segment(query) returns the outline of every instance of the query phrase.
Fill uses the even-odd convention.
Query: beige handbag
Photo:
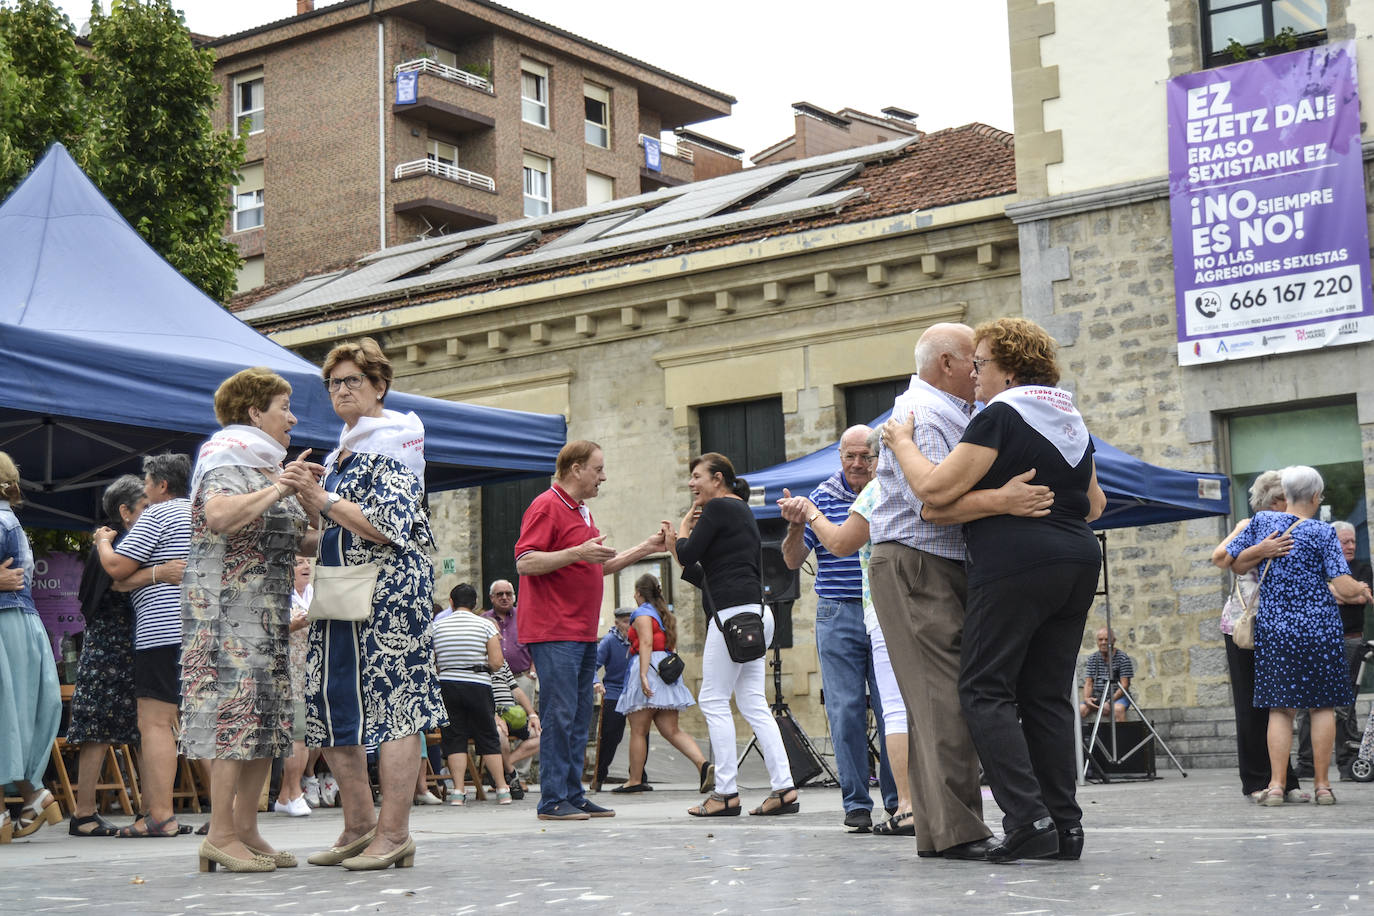
[[[1252,597],[1252,601],[1246,604],[1242,613],[1235,623],[1232,635],[1232,639],[1237,648],[1250,650],[1254,650],[1254,629],[1260,595],[1260,588],[1273,561],[1271,557],[1266,563],[1259,579],[1259,583]],[[1298,519],[1284,531],[1284,535],[1288,534],[1305,519]]]
[[[308,613],[309,620],[331,620],[362,622],[369,620],[373,609],[373,596],[381,564],[371,563],[358,565],[328,566],[316,563],[312,575],[313,594]]]

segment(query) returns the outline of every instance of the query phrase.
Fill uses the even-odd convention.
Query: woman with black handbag
[[[658,578],[646,573],[636,580],[633,594],[638,606],[632,614],[628,636],[630,643],[630,663],[624,688],[615,710],[626,717],[631,731],[629,750],[629,780],[612,792],[635,793],[649,790],[643,779],[650,725],[656,726],[660,734],[697,767],[701,793],[710,790],[713,780],[711,767],[694,739],[678,726],[679,711],[696,704],[689,689],[682,681],[682,661],[675,651],[677,640],[676,618],[667,607]]]
[[[741,714],[754,730],[770,776],[772,792],[751,815],[778,815],[798,812],[800,807],[779,729],[768,706],[764,688],[765,664],[760,650],[772,639],[773,623],[771,612],[762,605],[759,529],[746,503],[748,483],[736,477],[731,461],[719,453],[706,453],[691,461],[689,487],[694,501],[679,525],[676,541],[664,535],[678,562],[687,568],[700,563],[703,603],[710,615],[703,654],[703,680],[698,700],[707,722],[716,763],[715,790],[702,805],[687,809],[690,815],[704,817],[737,816],[741,809],[736,788],[736,735],[729,702],[732,694]],[[725,630],[733,630],[746,645],[733,638],[728,647]],[[757,631],[761,622],[762,639]]]

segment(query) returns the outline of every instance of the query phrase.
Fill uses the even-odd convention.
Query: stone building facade
[[[243,179],[233,191],[236,209],[226,230],[247,261],[240,275],[240,291],[346,265],[362,254],[424,236],[515,220],[534,208],[566,209],[694,180],[691,152],[666,141],[658,170],[647,167],[643,139],[659,140],[663,131],[730,114],[734,98],[484,0],[360,0],[301,10],[296,16],[205,43],[217,57],[215,72],[224,90],[214,117],[217,130],[236,126],[247,146]],[[398,77],[416,79],[414,102],[397,99]]]
[[[1192,0],[1104,5],[1089,0],[1008,0],[1019,200],[1006,211],[1019,230],[1023,314],[1048,326],[1061,343],[1067,371],[1092,432],[1146,461],[1176,467],[1229,473],[1241,504],[1250,477],[1261,467],[1300,463],[1329,467],[1351,479],[1335,517],[1347,517],[1360,528],[1360,554],[1369,557],[1364,523],[1372,495],[1369,462],[1374,431],[1372,345],[1362,344],[1193,366],[1179,366],[1169,202],[1165,92],[1169,78],[1221,63],[1208,53],[1223,44],[1231,24],[1209,17],[1217,4]],[[1137,661],[1137,686],[1144,706],[1189,710],[1178,734],[1197,759],[1234,753],[1225,735],[1231,700],[1218,616],[1228,582],[1209,562],[1209,553],[1234,523],[1236,517],[1113,531],[1108,540],[1113,618],[1121,644]],[[1365,0],[1283,4],[1311,18],[1297,30],[1305,43],[1354,38],[1360,59],[1362,95],[1369,96],[1374,4]],[[1256,427],[1266,429],[1266,454],[1254,456]],[[1367,185],[1371,133],[1364,134]],[[1215,24],[1212,46],[1202,43]]]

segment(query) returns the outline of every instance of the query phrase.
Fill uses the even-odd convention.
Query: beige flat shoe
[[[383,870],[390,867],[394,864],[397,868],[406,868],[413,867],[415,853],[416,849],[413,837],[407,839],[405,844],[382,856],[360,855],[347,859],[340,863],[345,869],[356,871],[363,870]]]
[[[341,865],[345,860],[356,856],[367,847],[375,836],[376,829],[375,827],[353,842],[341,847],[335,846],[323,851],[312,854],[307,858],[307,862],[312,865],[323,866]]]

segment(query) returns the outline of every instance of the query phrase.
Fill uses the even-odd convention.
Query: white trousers
[[[907,713],[891,662],[881,627],[873,627],[869,633],[875,676],[883,712],[884,735],[907,734],[909,729]]]
[[[698,702],[707,723],[714,758],[716,762],[715,791],[723,795],[735,794],[738,765],[735,722],[729,705],[732,694],[740,713],[754,730],[768,770],[772,789],[776,791],[792,787],[790,766],[777,724],[767,703],[765,691],[765,660],[761,658],[744,664],[734,662],[730,657],[722,634],[713,620],[708,620],[706,640],[703,655],[703,677]],[[751,611],[763,614],[766,643],[772,643],[774,621],[770,610],[751,604],[722,609],[718,615],[723,622],[738,613]]]

